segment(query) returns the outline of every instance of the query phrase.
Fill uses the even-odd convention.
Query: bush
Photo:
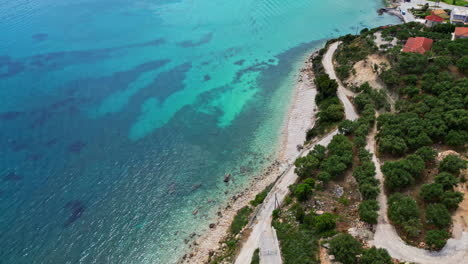
[[[292,207],[291,205],[291,212],[293,212],[296,220],[297,221],[300,223],[303,223],[305,215],[305,212],[303,208],[299,203],[295,203]]]
[[[308,198],[312,193],[312,188],[310,185],[301,183],[297,185],[294,191],[294,195],[296,196],[299,201],[304,201],[308,199]]]
[[[327,172],[326,171],[322,171],[317,174],[317,179],[318,179],[323,182],[326,183],[331,179],[331,175]]]
[[[426,162],[430,162],[434,161],[436,156],[437,156],[437,152],[433,149],[430,147],[425,146],[420,148],[414,153],[419,156]]]
[[[295,163],[295,167],[296,167],[294,171],[298,176],[303,178],[311,176],[314,170],[318,169],[320,162],[317,158],[309,153],[309,154],[304,157],[300,157],[296,159]]]
[[[442,204],[431,204],[427,207],[426,214],[426,221],[430,224],[434,225],[439,228],[447,228],[451,223],[451,216],[449,212],[446,207]]]
[[[419,209],[415,201],[412,197],[403,195],[400,193],[396,193],[391,195],[388,201],[388,216],[395,224],[403,225],[404,223],[413,219],[419,219],[420,214]]]
[[[315,180],[312,178],[308,178],[306,179],[301,183],[309,185],[312,189],[313,188],[315,187]]]
[[[252,257],[251,263],[249,264],[258,264],[260,263],[259,248],[257,248],[254,252],[253,256]]]
[[[422,225],[420,219],[416,218],[414,218],[407,221],[402,224],[403,229],[407,236],[411,238],[417,238],[419,237],[421,233]]]
[[[354,264],[358,263],[357,255],[361,254],[363,250],[362,249],[361,243],[354,238],[348,234],[342,233],[334,237],[330,242],[330,254],[335,256],[335,259],[340,262],[347,264]]]
[[[455,155],[447,155],[441,162],[439,166],[439,170],[451,173],[455,175],[457,175],[460,173],[460,169],[465,169],[466,166],[466,162]]]
[[[423,185],[420,191],[420,195],[422,199],[423,198],[425,202],[432,202],[432,203],[440,201],[441,197],[444,192],[443,186],[441,184],[435,183],[431,183],[433,184],[427,184]]]
[[[317,230],[317,231],[322,232],[328,231],[334,229],[336,226],[336,216],[332,214],[327,212],[322,215],[318,216],[315,217],[314,221],[314,225]]]
[[[239,233],[248,222],[248,218],[253,211],[253,209],[251,207],[247,206],[245,206],[238,211],[231,224],[230,228],[230,232],[235,235]]]
[[[388,253],[386,249],[373,247],[372,248],[365,250],[364,251],[362,255],[361,259],[359,263],[362,264],[391,264],[393,263],[392,259]]]
[[[369,200],[376,199],[378,195],[380,192],[380,190],[378,186],[370,184],[371,183],[365,183],[359,186],[359,190],[364,200]]]
[[[431,249],[435,249],[438,250],[444,247],[446,243],[446,241],[450,236],[450,235],[447,231],[443,230],[431,230],[427,232],[426,237],[426,243]]]
[[[463,200],[463,194],[459,192],[450,191],[447,191],[443,194],[442,199],[442,203],[450,210],[454,210],[458,208],[459,202],[460,204]]]
[[[275,219],[273,222],[273,226],[276,230],[281,250],[281,254],[284,264],[309,264],[314,263],[317,256],[318,248],[318,242],[312,231],[302,227],[302,225],[297,225],[296,223],[292,223],[286,218],[281,222]]]
[[[320,118],[320,122],[336,122],[342,120],[344,117],[344,109],[342,105],[340,104],[330,104],[325,108],[318,113],[318,117]]]
[[[451,190],[458,182],[457,178],[451,174],[446,172],[443,172],[434,177],[436,178],[434,179],[435,183],[442,185],[445,190]]]
[[[376,200],[366,200],[368,201],[363,201],[359,206],[359,215],[361,220],[370,224],[376,224],[377,222],[379,206]]]

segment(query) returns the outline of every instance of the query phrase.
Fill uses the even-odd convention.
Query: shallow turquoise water
[[[380,1],[366,0],[347,1],[211,0],[75,0],[0,0],[0,179],[0,257],[1,263],[172,263],[184,253],[186,245],[183,241],[193,233],[205,230],[217,207],[227,201],[236,191],[245,187],[256,172],[269,164],[274,158],[280,130],[292,91],[292,79],[305,55],[323,44],[326,39],[380,25],[399,23],[395,17],[379,17],[374,10],[380,6]],[[233,174],[234,182],[227,186],[222,180],[227,172]],[[191,214],[196,207],[199,211],[196,217]]]

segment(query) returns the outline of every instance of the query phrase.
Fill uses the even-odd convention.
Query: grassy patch
[[[244,227],[248,222],[248,218],[253,211],[252,207],[246,206],[245,206],[238,211],[231,224],[230,229],[231,234],[235,235],[239,233]]]
[[[273,186],[273,184],[269,184],[264,190],[255,196],[254,200],[250,201],[250,204],[255,207],[262,203],[263,203],[264,200]]]
[[[259,264],[260,262],[259,249],[257,248],[254,252],[252,259],[251,264]]]
[[[287,221],[280,222],[275,220],[273,224],[277,232],[277,234],[281,247],[281,253],[285,264],[312,264],[319,263],[318,256],[318,241],[316,237],[314,237],[313,232]]]

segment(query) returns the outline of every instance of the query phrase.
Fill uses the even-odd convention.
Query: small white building
[[[461,24],[468,25],[468,9],[454,8],[451,13],[450,18],[450,22],[456,24]]]

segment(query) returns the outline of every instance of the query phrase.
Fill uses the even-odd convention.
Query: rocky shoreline
[[[251,181],[250,187],[232,196],[226,204],[218,209],[214,220],[209,224],[209,228],[205,233],[201,234],[192,233],[185,241],[189,246],[190,252],[184,255],[178,263],[206,263],[209,257],[222,250],[226,245],[221,243],[227,235],[232,221],[238,210],[247,205],[256,195],[278,179],[282,173],[296,157],[305,139],[306,131],[313,126],[315,120],[313,119],[316,108],[314,99],[316,92],[313,81],[314,77],[312,70],[312,58],[315,53],[309,55],[301,68],[300,72],[295,81],[295,90],[290,105],[285,123],[282,128],[280,148],[276,160]]]

